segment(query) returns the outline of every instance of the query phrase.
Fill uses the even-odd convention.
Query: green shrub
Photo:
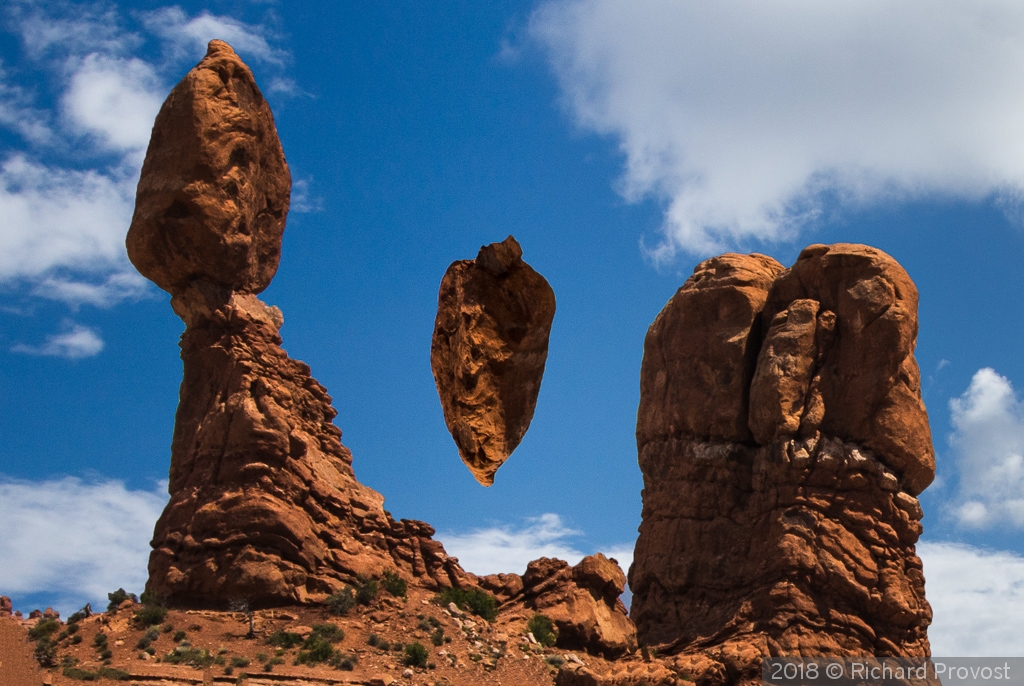
[[[34,656],[41,667],[47,668],[56,666],[57,654],[58,645],[46,635],[38,639],[34,651]]]
[[[335,650],[332,645],[321,639],[308,644],[301,650],[300,650],[295,660],[295,664],[305,664],[312,665],[326,662],[334,656]]]
[[[347,671],[353,671],[357,662],[357,657],[353,654],[343,654],[338,651],[329,663],[337,669]]]
[[[250,663],[249,659],[243,656],[236,656],[231,659],[231,666],[241,668],[247,667]]]
[[[81,635],[80,634],[76,634],[72,636],[71,641],[70,641],[72,645],[76,645],[81,643],[83,639]]]
[[[546,662],[553,667],[557,668],[562,666],[565,662],[564,658],[556,655],[553,655],[546,658]]]
[[[97,678],[97,674],[93,672],[73,666],[63,667],[62,674],[67,678],[85,681],[95,681]]]
[[[113,655],[111,649],[105,649],[100,653],[99,657],[103,660],[111,660]]]
[[[166,608],[160,605],[154,604],[149,605],[143,605],[143,607],[135,612],[134,617],[135,624],[140,627],[149,627],[162,624],[168,612]]]
[[[369,605],[375,600],[379,593],[379,583],[374,579],[361,576],[357,577],[358,583],[355,596],[356,602],[362,605]]]
[[[494,596],[480,589],[464,589],[452,587],[445,589],[434,599],[436,603],[446,607],[451,602],[461,609],[492,622],[497,616],[497,605]]]
[[[70,635],[74,635],[79,631],[79,627],[77,622],[73,623],[69,622],[66,628],[66,632]]]
[[[407,594],[407,583],[395,571],[389,570],[383,573],[381,582],[385,590],[394,597],[405,597]]]
[[[161,659],[164,662],[177,665],[182,664],[191,666],[200,669],[208,668],[214,661],[214,657],[205,649],[194,648],[190,646],[183,645],[179,645]]]
[[[440,646],[443,644],[445,636],[444,635],[444,631],[442,628],[438,627],[430,636],[431,641],[434,646]]]
[[[331,613],[338,616],[345,616],[356,605],[356,593],[352,587],[347,586],[342,589],[329,596],[325,601]]]
[[[97,677],[119,681],[124,681],[129,679],[129,673],[125,671],[114,668],[104,666],[99,668],[97,671]]]
[[[157,641],[160,635],[160,630],[154,626],[148,629],[145,635],[145,637],[151,641]]]
[[[148,637],[144,636],[139,639],[136,645],[136,649],[142,651],[150,647],[152,641]]]
[[[77,623],[85,619],[91,615],[91,605],[88,604],[68,617],[67,622],[69,626]]]
[[[175,642],[180,642],[186,639],[187,634],[184,630],[180,630],[175,632],[172,640]]]
[[[126,600],[130,599],[134,602],[138,602],[138,597],[134,594],[126,592],[123,588],[119,588],[116,592],[108,593],[109,604],[108,605],[108,611],[114,610],[122,603]]]
[[[334,623],[319,623],[313,625],[311,634],[307,641],[308,642],[317,638],[321,638],[329,643],[337,643],[344,639],[345,634],[343,630]]]
[[[556,644],[558,636],[552,620],[547,616],[540,614],[535,614],[528,622],[527,627],[539,644],[545,647],[552,647]]]
[[[382,650],[386,651],[389,649],[389,645],[387,641],[375,634],[371,633],[368,637],[367,642],[371,647],[376,647]]]
[[[107,644],[107,636],[103,632],[99,632],[94,636],[93,644],[97,648],[105,647]]]
[[[425,667],[429,654],[426,648],[417,641],[406,646],[404,650],[405,655],[403,661],[405,665],[412,667]]]
[[[61,624],[57,619],[43,619],[28,631],[28,635],[31,640],[37,640],[45,637],[49,637],[60,628]]]
[[[266,638],[266,644],[286,649],[292,648],[304,642],[299,634],[284,631],[279,629]]]

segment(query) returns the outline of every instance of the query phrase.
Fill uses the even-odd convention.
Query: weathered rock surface
[[[441,283],[431,350],[431,363],[446,422],[464,462],[482,485],[491,486],[496,472],[520,443],[533,417],[547,356],[549,334],[555,310],[555,295],[546,280],[522,260],[522,249],[511,235],[505,241],[482,247],[476,259],[456,261],[448,268]]]
[[[759,681],[762,655],[927,655],[931,610],[925,599],[921,561],[914,553],[923,515],[916,497],[934,477],[934,455],[915,361],[917,290],[903,269],[889,255],[865,246],[840,244],[809,246],[788,271],[762,255],[726,255],[703,262],[651,325],[645,344],[637,434],[640,466],[644,476],[643,521],[629,578],[633,597],[631,611],[641,643],[676,655],[677,671],[705,684]]]
[[[616,561],[599,553],[582,559],[575,567],[560,559],[543,558],[530,562],[524,575],[504,574],[478,578],[480,585],[494,594],[502,603],[502,611],[518,606],[548,616],[554,623],[558,632],[558,647],[586,651],[611,658],[621,656],[636,649],[636,631],[620,598],[626,583],[626,577]]]
[[[126,241],[129,257],[142,274],[172,293],[200,279],[243,293],[259,293],[267,287],[277,270],[283,231],[289,204],[291,179],[271,112],[250,71],[226,42],[211,40],[207,55],[172,91],[157,116],[138,187],[135,211]]]
[[[0,596],[0,617],[8,617],[12,616],[13,612],[13,607],[12,602],[10,597],[4,596]]]
[[[377,576],[392,568],[411,581],[431,587],[473,583],[432,537],[432,527],[410,519],[397,522],[383,509],[383,497],[354,478],[351,453],[341,444],[330,397],[304,363],[290,359],[281,346],[282,314],[253,295],[267,286],[278,266],[290,181],[271,115],[247,68],[224,42],[213,41],[205,59],[173,90],[159,115],[142,174],[136,213],[128,239],[129,256],[140,271],[172,294],[172,305],[187,326],[180,343],[184,372],[173,438],[168,503],[154,530],[147,590],[175,605],[224,607],[234,599],[260,606],[318,601],[360,575]]]

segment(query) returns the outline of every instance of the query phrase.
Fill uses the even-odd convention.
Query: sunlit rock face
[[[140,271],[172,295],[172,307],[187,324],[180,343],[184,372],[172,444],[168,505],[156,525],[146,590],[174,605],[225,607],[234,600],[261,606],[318,601],[360,575],[377,576],[393,569],[410,582],[434,588],[472,582],[454,560],[448,558],[429,524],[410,520],[395,521],[383,508],[383,496],[355,480],[350,451],[341,444],[330,397],[304,363],[290,359],[281,346],[282,313],[256,298],[277,272],[291,182],[271,113],[249,70],[226,43],[213,41],[205,58],[173,90],[158,115],[140,181],[135,214],[127,241],[129,256]]]
[[[714,684],[759,680],[762,655],[927,655],[931,610],[925,599],[922,565],[915,552],[923,515],[916,496],[934,479],[934,453],[913,352],[917,334],[917,290],[905,271],[889,255],[864,245],[810,245],[789,270],[764,255],[727,254],[702,262],[650,326],[645,342],[637,432],[639,463],[644,476],[643,519],[629,579],[633,595],[631,610],[640,642],[674,654],[679,671]]]
[[[522,249],[511,235],[505,241],[482,247],[476,259],[452,262],[441,282],[431,350],[431,363],[446,423],[463,461],[481,485],[492,485],[495,473],[520,443],[533,418],[547,357],[549,336],[555,309],[555,296],[548,282],[522,259]]]

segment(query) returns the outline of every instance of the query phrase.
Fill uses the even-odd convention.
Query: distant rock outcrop
[[[521,441],[533,417],[547,356],[549,335],[555,310],[555,295],[546,280],[522,260],[522,249],[511,235],[505,241],[482,247],[476,259],[452,262],[442,279],[431,349],[431,363],[446,422],[464,462],[482,485],[492,485],[495,473]]]
[[[931,610],[925,599],[922,565],[915,552],[923,515],[916,496],[934,479],[934,455],[913,352],[917,334],[917,290],[903,269],[887,254],[864,245],[810,245],[788,271],[768,256],[728,254],[702,262],[651,325],[645,343],[637,433],[640,465],[644,476],[643,521],[629,578],[633,595],[631,611],[641,643],[674,655],[676,670],[706,684],[759,681],[761,657],[785,655],[927,655]]]
[[[599,553],[586,557],[573,567],[561,559],[543,558],[530,562],[523,576],[512,574],[493,575],[477,579],[482,587],[494,593],[501,602],[503,611],[520,605],[526,609],[549,617],[557,628],[559,648],[583,650],[610,658],[615,658],[634,651],[637,645],[635,628],[620,597],[626,585],[626,577],[616,561]]]
[[[175,605],[224,606],[231,600],[248,601],[255,607],[320,600],[360,575],[376,575],[393,568],[413,582],[434,587],[471,582],[455,561],[448,558],[429,525],[411,520],[394,521],[383,507],[383,497],[354,478],[351,453],[341,444],[330,397],[304,363],[290,359],[280,346],[281,312],[257,299],[277,270],[291,182],[271,113],[248,68],[225,42],[212,41],[206,56],[171,93],[158,116],[140,180],[135,214],[127,239],[129,257],[141,272],[172,294],[172,306],[187,326],[180,343],[184,372],[173,438],[168,503],[153,536],[147,590]]]

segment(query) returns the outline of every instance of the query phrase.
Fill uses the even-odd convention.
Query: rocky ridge
[[[511,235],[502,242],[481,247],[477,259],[452,262],[441,281],[431,349],[431,364],[447,427],[455,440],[461,458],[482,486],[492,485],[495,473],[520,443],[533,417],[548,353],[548,341],[555,309],[555,296],[548,282],[522,259],[522,248]]]

